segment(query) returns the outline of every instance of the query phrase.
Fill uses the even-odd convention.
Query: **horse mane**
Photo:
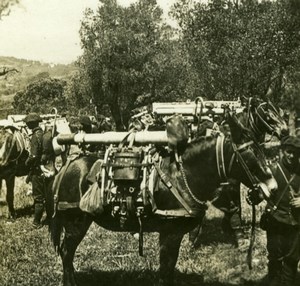
[[[199,136],[195,138],[188,144],[186,149],[184,153],[184,158],[187,160],[194,157],[195,155],[206,151],[210,149],[214,146],[215,146],[216,138],[217,137],[211,136]]]

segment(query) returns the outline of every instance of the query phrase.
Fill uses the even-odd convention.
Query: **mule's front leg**
[[[62,260],[63,266],[63,286],[76,286],[76,283],[73,263],[75,252],[78,246],[84,237],[92,221],[88,216],[82,215],[76,217],[76,215],[72,216],[66,216],[64,220],[64,225],[65,233],[63,242],[60,251],[60,255]]]
[[[184,235],[183,233],[176,233],[160,232],[159,242],[160,244],[160,267],[159,272],[160,276],[159,283],[160,286],[169,286],[173,285],[174,281],[174,272],[176,263],[178,258],[179,250],[182,239]]]

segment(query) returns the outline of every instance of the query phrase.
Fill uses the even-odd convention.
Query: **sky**
[[[20,0],[20,4],[16,6],[12,7],[10,15],[1,19],[0,24],[0,56],[11,56],[22,59],[37,60],[45,63],[64,64],[68,64],[76,60],[81,53],[79,33],[80,26],[80,22],[83,17],[83,13],[86,8],[92,8],[94,11],[98,5],[98,0]],[[165,18],[170,7],[176,0],[157,0],[157,2],[164,10]],[[136,1],[134,0],[118,0],[119,4],[127,6]]]

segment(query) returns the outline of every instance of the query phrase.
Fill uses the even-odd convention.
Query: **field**
[[[192,285],[218,286],[241,285],[251,285],[256,286],[263,285],[263,278],[266,274],[266,266],[267,258],[265,233],[258,228],[256,232],[256,242],[253,254],[253,269],[249,270],[246,262],[247,248],[240,250],[234,247],[232,238],[223,234],[220,225],[222,213],[210,206],[204,224],[200,247],[196,249],[192,248],[187,235],[185,236],[180,250],[180,254],[176,268],[175,285],[179,286]],[[0,214],[0,286],[30,285],[35,286],[54,286],[61,285],[62,275],[62,266],[60,258],[55,253],[50,240],[47,228],[36,230],[31,227],[33,212],[32,206],[33,202],[31,195],[27,193],[31,186],[25,184],[23,179],[17,179],[17,188],[15,202],[19,217],[14,221],[8,221],[5,217],[7,209],[4,202],[5,188],[1,195]],[[158,235],[154,233],[144,235],[144,257],[138,256],[138,242],[131,234],[110,232],[93,224],[85,238],[78,248],[75,259],[75,267],[79,286],[91,286],[102,285],[117,286],[154,285],[158,278],[159,259],[158,254]],[[250,207],[243,203],[245,207],[243,217],[247,225],[250,225]],[[257,207],[259,214],[262,207]]]

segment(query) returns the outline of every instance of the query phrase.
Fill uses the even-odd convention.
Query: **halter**
[[[254,187],[255,183],[254,177],[250,171],[248,167],[240,153],[240,151],[254,144],[254,141],[249,141],[237,147],[237,145],[236,144],[232,142],[232,145],[234,153],[232,155],[228,168],[228,172],[227,172],[225,167],[224,152],[224,146],[225,136],[221,135],[217,137],[216,150],[216,155],[217,167],[218,173],[220,178],[223,185],[228,183],[228,178],[227,174],[231,173],[232,166],[235,158],[240,163],[247,175],[249,179]]]
[[[258,118],[265,128],[267,133],[272,134],[273,134],[274,130],[274,128],[264,119],[260,113],[260,111],[265,112],[265,111],[264,107],[267,105],[271,107],[272,111],[277,115],[278,115],[278,113],[276,109],[273,105],[272,103],[262,102],[264,103],[259,104],[259,106],[255,109],[255,113]],[[248,119],[247,121],[254,132],[255,133],[258,135],[264,133],[259,128],[255,122],[255,120],[252,113],[249,111],[248,114]],[[251,99],[248,100],[251,101]],[[250,110],[250,106],[249,109]]]

